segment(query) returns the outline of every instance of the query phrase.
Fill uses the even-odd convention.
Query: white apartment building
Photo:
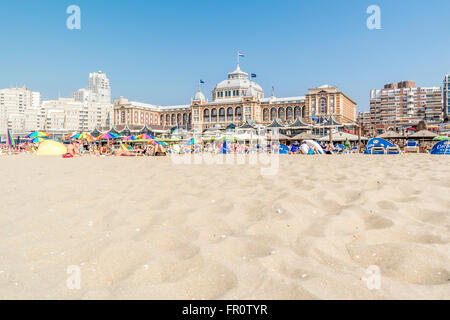
[[[41,125],[40,111],[41,103],[41,93],[37,92],[33,92],[25,87],[19,88],[0,89],[0,136],[4,137],[8,128],[10,129],[12,133],[17,135],[26,133],[30,131],[39,129]]]
[[[450,118],[450,74],[446,74],[443,84],[443,107],[444,119],[447,118],[447,119]]]
[[[89,82],[87,87],[76,91],[72,94],[72,98],[76,101],[82,102],[84,104],[84,108],[81,117],[84,120],[80,130],[92,130],[96,127],[103,127],[112,125],[112,119],[113,106],[111,102],[111,91],[110,82],[105,73],[98,71],[98,72],[89,74]]]
[[[110,82],[105,73],[99,71],[96,73],[89,73],[89,82],[86,88],[75,91],[71,96],[76,100],[82,102],[95,102],[103,104],[111,104],[111,91]]]
[[[106,127],[109,120],[111,110],[106,109],[103,104],[95,102],[83,102],[77,101],[73,98],[60,98],[57,100],[44,101],[42,105],[42,114],[45,119],[45,124],[43,129],[52,134],[64,134],[76,131],[79,132],[88,132],[93,130],[98,127]]]

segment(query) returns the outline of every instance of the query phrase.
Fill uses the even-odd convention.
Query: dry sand
[[[258,299],[450,299],[450,157],[422,155],[376,156],[351,155],[314,157],[300,156],[281,156],[279,174],[271,178],[261,176],[259,168],[248,165],[174,165],[169,158],[102,158],[88,157],[72,159],[20,155],[0,158],[0,298],[5,299]],[[67,269],[71,264],[81,268],[81,290],[69,290],[66,284],[68,278]],[[377,265],[381,272],[380,290],[368,290],[366,268]]]

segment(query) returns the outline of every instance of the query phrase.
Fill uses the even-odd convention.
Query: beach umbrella
[[[7,132],[6,142],[9,147],[13,147],[14,145],[14,141],[12,137],[10,129],[8,127]]]
[[[377,136],[376,138],[385,139],[399,139],[403,138],[403,136],[395,131],[390,130],[382,134]]]
[[[432,139],[436,137],[437,135],[437,134],[427,130],[421,130],[409,136],[411,138],[416,138],[421,139],[419,138],[426,139]]]
[[[119,135],[111,132],[107,132],[102,134],[97,137],[97,140],[104,140],[115,139],[119,138]]]
[[[349,139],[347,138],[345,141],[344,146],[348,148],[352,147],[351,146]]]
[[[37,137],[35,138],[34,138],[28,141],[32,143],[37,143],[42,142],[47,140],[49,138],[43,137]]]
[[[51,136],[50,134],[46,132],[41,132],[37,131],[32,133],[25,137],[28,138],[40,138],[44,137],[47,138]]]
[[[95,140],[95,138],[91,135],[87,133],[79,133],[81,134],[77,134],[71,137],[71,139],[76,140],[80,140],[84,141],[85,140],[91,142]]]
[[[139,139],[135,136],[129,136],[123,139],[126,141],[132,141],[141,140]]]
[[[156,140],[155,137],[154,137],[150,135],[144,134],[142,134],[136,137],[139,140]]]
[[[191,138],[193,139],[188,140],[187,144],[190,145],[203,143],[204,142],[200,139],[196,138]]]
[[[433,137],[433,141],[439,141],[450,140],[450,137],[446,136],[438,136],[434,138]]]

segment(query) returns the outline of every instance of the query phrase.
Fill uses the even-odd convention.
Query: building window
[[[222,108],[219,111],[219,121],[221,122],[225,122],[225,110],[226,109]]]
[[[180,125],[182,121],[181,114],[177,114],[177,125]]]
[[[232,122],[234,119],[234,114],[233,107],[232,109],[231,107],[227,109],[227,120],[228,122]]]
[[[170,125],[170,116],[168,113],[166,116],[166,125]]]
[[[236,118],[237,121],[241,121],[242,119],[242,111],[241,107],[237,107],[235,110],[235,114]]]
[[[215,109],[212,109],[211,114],[211,122],[217,122],[217,109],[213,108]]]
[[[283,120],[285,120],[285,109],[283,108],[279,108],[278,113],[278,118],[279,118]]]
[[[205,109],[203,114],[204,122],[209,123],[210,121],[210,113],[209,109]]]
[[[176,125],[176,118],[175,114],[172,114],[171,117],[171,124],[172,126]]]
[[[148,124],[149,122],[149,115],[147,112],[145,115],[145,124]]]
[[[296,119],[301,117],[301,108],[298,106],[297,105],[294,109],[294,115]]]
[[[263,121],[266,122],[270,121],[269,118],[269,112],[268,108],[264,108],[263,111]]]
[[[121,114],[121,123],[125,123],[126,121],[126,116],[125,111],[122,111]]]
[[[312,115],[315,115],[316,113],[316,99],[312,99]]]
[[[292,107],[287,107],[286,111],[287,115],[287,120],[293,120],[293,112]]]
[[[160,125],[164,125],[164,115],[160,115]]]
[[[183,125],[187,125],[187,115],[185,112],[183,115]]]
[[[270,120],[272,121],[277,118],[277,112],[276,108],[272,108],[271,111],[271,118]]]
[[[326,114],[327,112],[327,102],[326,98],[321,98],[320,101],[320,110],[322,114]]]

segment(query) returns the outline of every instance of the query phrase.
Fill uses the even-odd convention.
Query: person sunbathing
[[[76,141],[72,141],[67,148],[67,154],[69,154],[73,156],[80,156],[80,153],[78,145]]]

